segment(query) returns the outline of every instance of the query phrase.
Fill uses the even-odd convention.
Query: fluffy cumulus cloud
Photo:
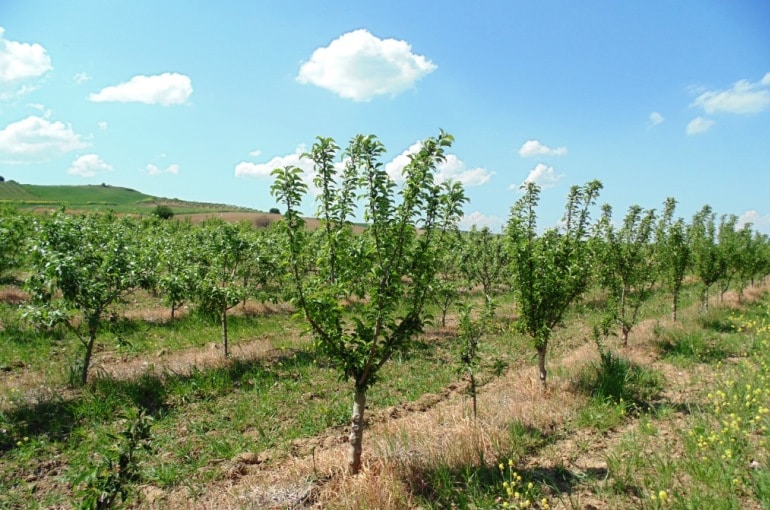
[[[85,154],[75,159],[67,171],[68,174],[83,177],[92,177],[96,175],[113,171],[113,167],[104,161],[96,154]]]
[[[458,181],[465,187],[470,187],[483,185],[489,181],[494,173],[483,168],[479,167],[470,168],[454,154],[447,154],[444,162],[440,163],[437,168],[437,181],[440,182],[447,180]],[[404,181],[403,170],[410,161],[410,156],[417,153],[421,147],[421,142],[418,141],[405,150],[384,166],[388,174],[394,181],[399,183]]]
[[[747,80],[741,80],[735,83],[732,88],[724,90],[705,91],[698,96],[692,104],[692,106],[700,108],[707,114],[723,113],[744,114],[755,114],[770,108],[770,73],[767,73],[760,81],[754,83]]]
[[[689,135],[701,134],[709,130],[715,123],[715,121],[699,116],[689,122],[686,128],[686,133]]]
[[[649,126],[652,127],[656,126],[664,122],[665,118],[658,112],[651,112],[648,118],[649,122]]]
[[[161,168],[155,165],[151,164],[146,164],[146,171],[148,175],[153,176],[164,174],[178,175],[181,167],[177,164],[171,164],[165,168]]]
[[[523,144],[519,150],[519,155],[523,157],[546,156],[561,156],[567,153],[566,147],[551,148],[543,144],[537,140],[528,140]]]
[[[525,180],[520,185],[511,185],[510,189],[520,190],[521,186],[527,183],[532,182],[536,184],[543,190],[556,187],[563,178],[565,174],[557,174],[553,167],[548,166],[543,163],[538,163],[530,172]]]
[[[393,39],[379,39],[363,28],[342,35],[327,46],[316,49],[309,60],[301,65],[297,79],[301,83],[309,83],[329,90],[344,98],[356,101],[368,101],[379,95],[395,95],[413,87],[417,81],[438,67],[425,57],[413,53],[410,44],[405,41]]]
[[[763,232],[770,232],[770,214],[763,216],[755,210],[748,210],[739,217],[737,224],[737,228],[742,228],[747,224],[751,224],[755,230]]]
[[[503,219],[495,216],[486,215],[478,211],[474,211],[465,215],[460,219],[459,223],[460,229],[469,230],[474,226],[478,228],[487,227],[493,232],[499,232],[503,224]]]
[[[5,29],[0,26],[0,82],[8,82],[38,77],[52,69],[51,60],[44,47],[36,43],[31,44],[8,40],[4,38]]]
[[[158,104],[166,106],[186,103],[193,92],[191,80],[188,76],[176,73],[164,73],[159,75],[148,76],[140,75],[135,76],[127,82],[104,88],[100,91],[89,95],[89,100],[93,102],[136,102],[148,104]]]
[[[52,69],[51,60],[45,48],[37,43],[26,43],[8,40],[4,38],[4,28],[0,26],[0,101],[11,101],[37,89],[37,79]]]
[[[270,177],[271,172],[277,168],[282,168],[286,166],[292,166],[297,167],[303,170],[306,176],[311,176],[313,172],[313,162],[308,158],[301,158],[301,155],[307,151],[304,145],[299,145],[293,154],[274,157],[266,163],[256,163],[244,161],[237,164],[235,170],[236,177]],[[304,180],[312,180],[312,177],[308,177]]]
[[[37,116],[30,116],[22,120],[9,124],[0,131],[0,162],[12,164],[38,162],[50,160],[72,151],[82,149],[90,145],[67,124],[59,121],[53,121]]]

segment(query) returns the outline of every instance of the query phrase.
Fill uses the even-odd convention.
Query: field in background
[[[113,211],[119,213],[128,213],[145,214],[151,212],[157,205],[168,205],[175,214],[254,213],[259,211],[230,205],[201,203],[151,196],[132,189],[103,184],[99,185],[82,185],[78,186],[21,184],[14,181],[0,182],[0,204],[4,203],[24,209],[54,209],[64,206],[67,210],[98,211]]]

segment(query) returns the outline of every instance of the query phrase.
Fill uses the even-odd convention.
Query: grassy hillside
[[[176,214],[192,213],[248,211],[247,209],[229,205],[188,202],[151,196],[132,189],[107,185],[39,185],[21,184],[14,181],[0,182],[0,203],[9,203],[21,208],[49,208],[63,206],[70,210],[109,210],[126,213],[146,213],[159,204],[169,205]]]

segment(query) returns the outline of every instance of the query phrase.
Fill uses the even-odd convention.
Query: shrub
[[[279,209],[274,207],[275,208],[271,208],[269,211],[270,214],[280,214],[280,210]]]
[[[161,219],[169,219],[173,218],[174,214],[173,210],[169,206],[165,205],[159,205],[154,208],[152,214]]]

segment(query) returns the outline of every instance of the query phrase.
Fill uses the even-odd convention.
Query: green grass
[[[249,210],[240,207],[217,204],[209,204],[154,197],[129,188],[106,185],[41,185],[21,184],[11,181],[0,183],[0,203],[8,203],[24,209],[46,207],[58,207],[63,206],[71,210],[81,210],[112,211],[120,213],[149,213],[159,202],[168,203],[176,215],[203,212],[220,212]]]
[[[64,330],[46,334],[35,332],[16,319],[14,307],[1,305],[0,316],[5,331],[0,336],[0,367],[8,366],[12,377],[21,361],[26,370],[43,371],[54,390],[32,400],[19,393],[10,396],[0,416],[0,507],[26,508],[30,501],[50,507],[72,503],[86,487],[80,477],[103,461],[126,423],[121,417],[130,408],[152,417],[151,453],[137,455],[139,479],[130,485],[150,484],[167,491],[186,486],[192,495],[203,491],[207,484],[223,478],[232,458],[243,452],[261,453],[268,465],[289,452],[308,453],[315,443],[307,440],[328,432],[340,436],[350,416],[352,389],[326,361],[315,357],[308,338],[297,336],[304,323],[281,312],[252,315],[231,315],[229,333],[234,353],[242,343],[262,340],[274,349],[269,357],[232,360],[222,366],[178,372],[145,373],[129,380],[106,377],[97,370],[86,387],[65,392],[54,391],[65,384],[66,367],[80,352],[76,339]],[[753,398],[755,388],[764,388],[770,378],[760,367],[769,366],[766,324],[770,319],[764,306],[752,306],[740,315],[719,309],[685,322],[681,328],[660,328],[660,353],[665,362],[687,359],[713,367],[719,385],[693,401],[687,429],[681,431],[682,453],[669,457],[658,433],[679,411],[657,402],[664,383],[658,371],[633,363],[613,350],[579,374],[577,387],[592,398],[561,429],[544,431],[511,417],[507,441],[495,458],[459,466],[418,464],[410,467],[405,479],[409,490],[423,508],[495,508],[511,486],[534,502],[544,497],[571,501],[571,491],[584,486],[615,507],[658,508],[660,501],[650,498],[665,489],[669,502],[683,508],[705,507],[730,508],[743,497],[770,505],[770,480],[763,457],[762,469],[747,471],[751,453],[766,450],[767,427],[768,389],[744,410],[726,406]],[[368,392],[367,413],[371,418],[388,407],[418,400],[427,393],[439,393],[457,378],[457,355],[452,335],[431,328],[410,353],[396,356],[382,368],[380,380]],[[161,349],[171,352],[219,343],[219,324],[193,314],[166,323],[120,318],[105,324],[99,335],[99,346],[115,356],[153,360]],[[603,436],[623,424],[633,429],[608,456],[608,471],[596,470],[580,474],[558,466],[545,469],[500,470],[495,463],[511,459],[517,467],[580,428]],[[497,376],[499,366],[518,367],[535,362],[529,341],[513,333],[510,302],[503,304],[492,332],[484,338],[478,378],[482,383]],[[725,449],[706,452],[719,461],[704,466],[699,440],[721,432],[721,417],[734,413],[752,426],[724,436],[733,444],[732,459],[721,459]],[[552,342],[558,354],[586,341],[572,322]],[[158,306],[150,296],[139,296],[119,312]],[[571,313],[570,321],[589,321],[593,312],[588,307]],[[728,496],[727,476],[742,483],[738,496]],[[45,494],[39,493],[36,476],[46,478]],[[681,486],[682,479],[692,480],[697,492]],[[739,361],[718,358],[725,354],[742,355]],[[712,414],[719,402],[722,416]],[[649,309],[662,306],[658,300]],[[708,351],[696,345],[711,345]]]
[[[280,456],[298,446],[293,441],[323,433],[328,427],[341,427],[348,423],[353,396],[350,383],[340,382],[338,372],[303,347],[293,349],[284,338],[275,340],[280,356],[253,360],[234,360],[221,367],[193,369],[190,373],[145,374],[130,380],[117,380],[96,374],[88,385],[69,396],[53,394],[38,401],[27,401],[20,394],[0,417],[0,495],[0,506],[23,507],[31,486],[18,474],[41,471],[46,457],[59,459],[63,483],[56,491],[46,495],[47,505],[56,506],[71,500],[86,488],[78,481],[85,470],[94,469],[93,452],[102,451],[122,426],[119,417],[125,409],[140,409],[152,417],[152,448],[160,454],[138,457],[141,481],[167,489],[181,485],[199,488],[226,475],[223,467],[240,452],[270,452]],[[409,356],[398,356],[383,368],[382,380],[369,391],[368,412],[417,399],[427,393],[438,393],[457,378],[451,350],[447,345],[425,342]],[[218,338],[218,327],[193,315],[167,324],[148,324],[141,321],[119,321],[107,327],[100,337],[110,350],[118,349],[110,335],[122,335],[130,355],[150,353],[163,344],[179,349]],[[298,330],[300,326],[284,314],[232,318],[233,345],[255,338],[285,337],[287,328]],[[36,349],[51,354],[43,338],[16,346],[27,350],[32,363],[43,368],[45,355],[31,355]],[[70,337],[58,342],[73,342]]]

